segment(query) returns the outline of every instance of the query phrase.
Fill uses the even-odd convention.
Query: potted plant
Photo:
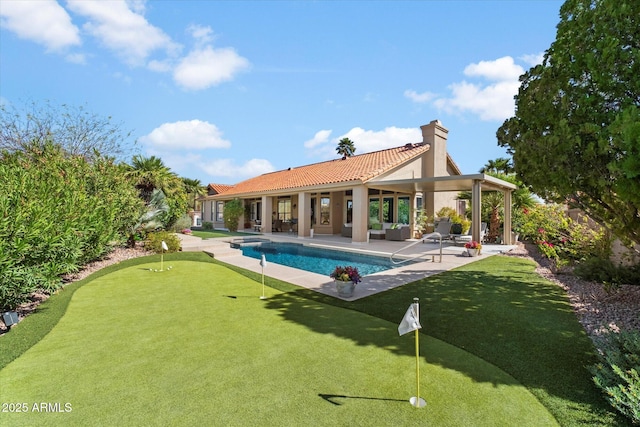
[[[465,243],[465,247],[469,256],[476,256],[480,255],[482,247],[481,243],[480,243],[476,241],[473,241]]]
[[[361,281],[361,277],[357,268],[352,266],[336,266],[334,270],[329,276],[335,280],[338,295],[342,297],[351,297],[353,293],[356,284]]]

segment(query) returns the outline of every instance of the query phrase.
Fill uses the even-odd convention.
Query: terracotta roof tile
[[[211,183],[207,186],[208,194],[209,195],[213,195],[222,193],[228,190],[233,187],[232,185],[222,184]]]
[[[222,192],[225,196],[267,192],[317,186],[355,181],[365,182],[395,168],[408,160],[421,155],[429,149],[429,145],[417,144],[408,144],[403,146],[349,157],[345,159],[337,159],[288,169],[265,174],[241,182]]]

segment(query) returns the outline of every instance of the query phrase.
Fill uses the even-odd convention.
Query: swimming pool
[[[391,262],[389,258],[330,249],[311,247],[296,243],[284,243],[265,242],[251,245],[236,244],[236,247],[242,250],[243,255],[258,259],[264,254],[267,261],[328,276],[338,266],[348,265],[357,267],[362,277],[368,275],[398,267]]]

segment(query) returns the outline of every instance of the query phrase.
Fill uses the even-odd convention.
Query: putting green
[[[523,386],[501,370],[460,349],[420,333],[420,394],[427,402],[427,407],[416,409],[407,402],[416,391],[414,334],[398,337],[397,325],[354,311],[334,307],[266,288],[267,299],[261,301],[262,286],[217,264],[176,260],[169,271],[153,272],[148,269],[160,267],[157,263],[126,268],[98,278],[76,291],[64,317],[46,337],[0,372],[3,425],[209,425],[240,426],[258,424],[262,426],[301,425],[416,425],[533,426],[558,425],[553,417]],[[474,380],[460,372],[475,372]]]

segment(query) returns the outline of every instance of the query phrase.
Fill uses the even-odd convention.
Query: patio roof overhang
[[[518,188],[514,184],[486,174],[480,173],[479,174],[459,175],[412,179],[394,180],[369,181],[366,185],[386,190],[409,193],[416,192],[437,192],[460,191],[472,191],[473,185],[479,183],[484,191],[512,191]]]
[[[511,183],[483,173],[478,174],[445,176],[410,179],[370,181],[366,186],[392,191],[409,193],[416,192],[428,193],[433,192],[452,192],[471,191],[471,202],[472,224],[471,228],[473,240],[480,241],[481,215],[481,191],[498,191],[504,193],[504,224],[511,224],[511,193],[518,187]],[[503,227],[503,241],[510,243],[511,237],[510,227]]]

